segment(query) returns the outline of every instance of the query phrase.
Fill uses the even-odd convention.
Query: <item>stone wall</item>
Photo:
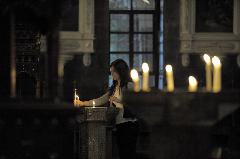
[[[165,63],[172,64],[175,72],[175,81],[176,87],[181,88],[186,88],[188,83],[187,79],[189,75],[193,75],[197,77],[200,86],[205,86],[205,80],[204,63],[201,58],[199,54],[191,53],[187,56],[180,53],[179,27],[180,21],[180,10],[179,12],[180,0],[165,0],[164,5],[164,53]],[[237,63],[237,59],[239,54],[231,54],[225,53],[220,57],[223,64],[223,80],[222,78],[223,89],[239,89],[240,85],[238,81],[240,80],[240,67]],[[183,67],[182,60],[187,59],[187,65]]]
[[[95,98],[101,95],[105,92],[108,85],[108,78],[109,56],[109,39],[108,20],[109,22],[108,13],[108,0],[100,0],[102,1],[95,0],[95,32],[94,49],[94,53],[90,55],[91,57],[91,64],[88,66],[84,66],[83,61],[83,55],[78,55],[74,56],[73,60],[72,60],[65,64],[64,73],[64,96],[65,100],[70,101],[72,100],[74,81],[76,81],[75,84],[81,99],[88,99]]]

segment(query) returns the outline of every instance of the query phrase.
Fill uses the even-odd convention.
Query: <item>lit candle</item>
[[[188,81],[189,81],[189,85],[188,90],[190,92],[196,92],[197,91],[198,83],[195,77],[191,76],[189,76]]]
[[[203,57],[203,58],[206,64],[205,67],[206,76],[205,74],[206,78],[205,76],[206,80],[206,90],[208,91],[212,91],[212,73],[211,60],[210,56],[208,54],[204,54]]]
[[[142,65],[143,75],[143,81],[142,90],[146,92],[149,91],[150,91],[149,86],[149,67],[147,63],[143,63]]]
[[[75,89],[74,92],[74,106],[78,106],[79,96],[77,94],[77,89]]]
[[[215,55],[212,59],[213,67],[214,67],[213,72],[213,92],[215,92],[216,93],[221,91],[221,63],[220,59],[216,56]]]
[[[166,70],[166,74],[167,86],[167,91],[171,92],[174,91],[174,83],[173,70],[171,65],[166,65],[165,70]]]
[[[137,70],[133,69],[132,68],[130,75],[131,73],[131,77],[133,81],[134,85],[134,90],[135,92],[139,92],[140,91],[139,84],[139,78]]]
[[[93,99],[93,108],[95,108],[95,101]]]

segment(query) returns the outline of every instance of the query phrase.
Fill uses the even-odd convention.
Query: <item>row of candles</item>
[[[206,82],[206,91],[216,93],[221,91],[221,62],[219,58],[220,57],[215,56],[211,58],[208,54],[203,54],[203,58],[205,62]],[[172,66],[168,64],[168,65],[165,66],[166,75],[167,89],[168,92],[173,92],[174,90],[174,75]],[[149,67],[147,63],[143,63],[142,66],[143,75],[142,84],[142,91],[146,92],[150,92],[149,83]],[[137,71],[136,69],[132,69],[130,74],[132,79],[134,83],[134,91],[139,93],[140,89],[139,80],[139,76]],[[196,92],[198,89],[198,83],[197,79],[193,76],[189,76],[188,79],[188,83],[189,83],[188,87],[188,91],[191,92]]]
[[[205,73],[206,79],[206,91],[216,93],[221,91],[221,62],[219,58],[220,57],[215,56],[211,58],[208,54],[203,54],[203,58],[205,62],[205,69],[206,75]],[[167,89],[168,92],[173,92],[175,88],[174,87],[174,74],[172,66],[168,64],[168,65],[165,66],[166,75]],[[143,74],[142,79],[142,91],[144,92],[148,92],[150,91],[149,82],[149,66],[147,63],[143,63],[142,66],[142,70]],[[134,88],[133,88],[135,92],[139,92],[140,90],[140,79],[138,73],[136,69],[132,69],[130,73],[132,79],[134,84]],[[188,91],[191,92],[196,92],[198,89],[198,83],[197,79],[193,76],[189,76],[188,79],[189,84],[188,87]],[[77,91],[75,88],[74,95],[74,105],[77,106],[79,105],[80,99],[79,101],[79,96],[77,95]],[[92,101],[93,107],[95,107],[95,102],[94,100]]]

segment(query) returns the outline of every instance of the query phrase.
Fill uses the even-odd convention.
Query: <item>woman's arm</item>
[[[95,102],[95,106],[100,106],[106,104],[109,100],[109,92],[106,93],[102,96],[98,98],[87,101],[83,101],[81,105],[84,106],[93,106],[93,100]]]

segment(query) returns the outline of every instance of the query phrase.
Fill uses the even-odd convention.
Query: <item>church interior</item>
[[[134,159],[240,159],[240,0],[33,0],[0,0],[0,155],[0,159]]]

